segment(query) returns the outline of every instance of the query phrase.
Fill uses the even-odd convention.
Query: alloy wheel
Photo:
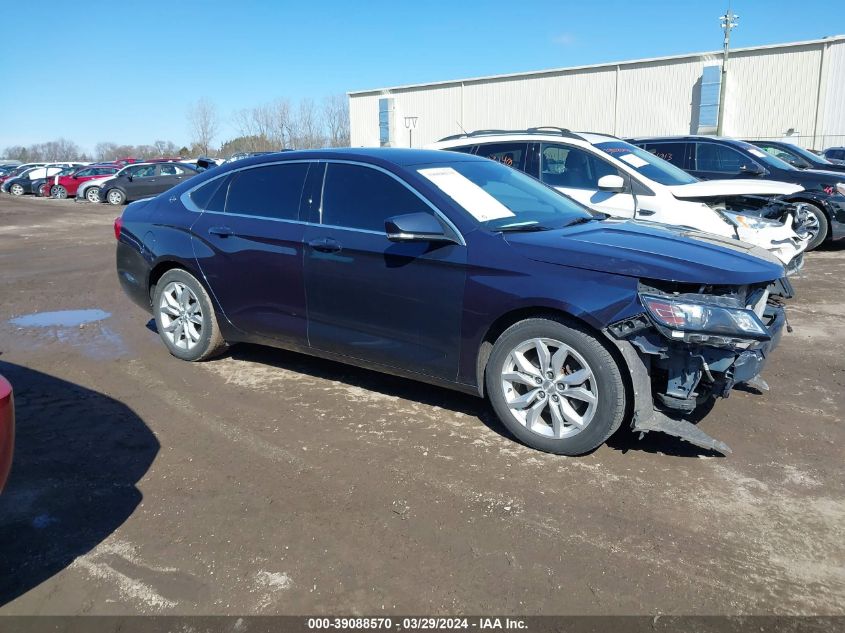
[[[91,187],[86,190],[86,197],[89,202],[95,203],[99,202],[99,187]]]
[[[52,186],[51,193],[52,197],[59,199],[63,199],[67,198],[67,191],[64,187],[60,185]]]
[[[512,416],[529,430],[542,436],[559,439],[576,435],[586,428],[594,418],[598,401],[597,383],[592,369],[584,358],[573,348],[560,341],[548,338],[534,338],[519,344],[508,354],[501,373],[501,383],[506,402]]]
[[[123,195],[117,190],[113,190],[107,193],[108,202],[113,205],[120,205],[123,201]]]
[[[200,341],[204,324],[203,314],[199,300],[190,288],[182,282],[174,281],[167,284],[162,292],[159,307],[159,314],[164,334],[174,347],[189,350],[193,349]]]
[[[9,191],[12,195],[19,196],[23,195],[24,191],[22,185],[16,183],[11,186]]]

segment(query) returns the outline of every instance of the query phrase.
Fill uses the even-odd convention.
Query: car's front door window
[[[431,213],[431,209],[413,192],[390,176],[373,168],[343,163],[330,163],[326,172],[320,222],[325,225],[381,232],[385,232],[385,220],[391,216],[419,212]]]
[[[541,153],[541,181],[551,186],[567,188],[587,189],[598,190],[598,179],[607,175],[615,175],[624,176],[621,172],[608,162],[581,148],[559,144],[544,144]]]
[[[620,217],[632,217],[634,213],[634,201],[629,191],[617,192],[608,192],[600,190],[598,182],[604,176],[612,175],[621,177],[625,183],[629,180],[627,176],[607,160],[579,147],[556,143],[544,143],[541,148],[540,157],[540,180],[566,194],[588,207]]]
[[[751,160],[732,148],[714,143],[700,142],[696,144],[696,171],[738,174],[745,170],[753,170],[755,165]]]

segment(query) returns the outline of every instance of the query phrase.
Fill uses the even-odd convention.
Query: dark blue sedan
[[[766,252],[740,242],[653,224],[608,220],[520,172],[484,158],[448,152],[398,149],[291,151],[245,159],[204,173],[157,197],[132,203],[115,222],[118,278],[127,295],[154,316],[160,336],[173,356],[190,361],[208,360],[236,342],[259,343],[307,353],[488,397],[505,426],[521,441],[540,450],[571,455],[585,453],[602,444],[626,420],[640,432],[661,430],[724,453],[728,448],[682,419],[708,400],[725,395],[737,384],[764,385],[758,374],[779,339],[785,317],[781,300],[791,294],[782,266]]]

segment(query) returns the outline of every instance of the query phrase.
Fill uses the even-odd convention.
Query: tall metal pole
[[[719,98],[717,128],[716,134],[720,136],[723,135],[724,114],[726,97],[727,73],[727,66],[729,57],[730,37],[730,33],[732,29],[738,26],[738,20],[739,16],[733,13],[729,5],[727,13],[719,18],[724,32],[724,40],[723,59],[721,71],[720,91]]]

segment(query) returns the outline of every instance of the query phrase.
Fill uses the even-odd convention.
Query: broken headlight
[[[732,213],[730,212],[722,212],[734,225],[754,230],[759,230],[769,228],[782,226],[782,222],[757,216]]]
[[[727,345],[742,341],[757,340],[766,340],[770,338],[769,332],[758,316],[752,310],[748,309],[695,301],[686,297],[682,298],[644,294],[639,297],[652,320],[667,337],[688,342],[715,345]]]

